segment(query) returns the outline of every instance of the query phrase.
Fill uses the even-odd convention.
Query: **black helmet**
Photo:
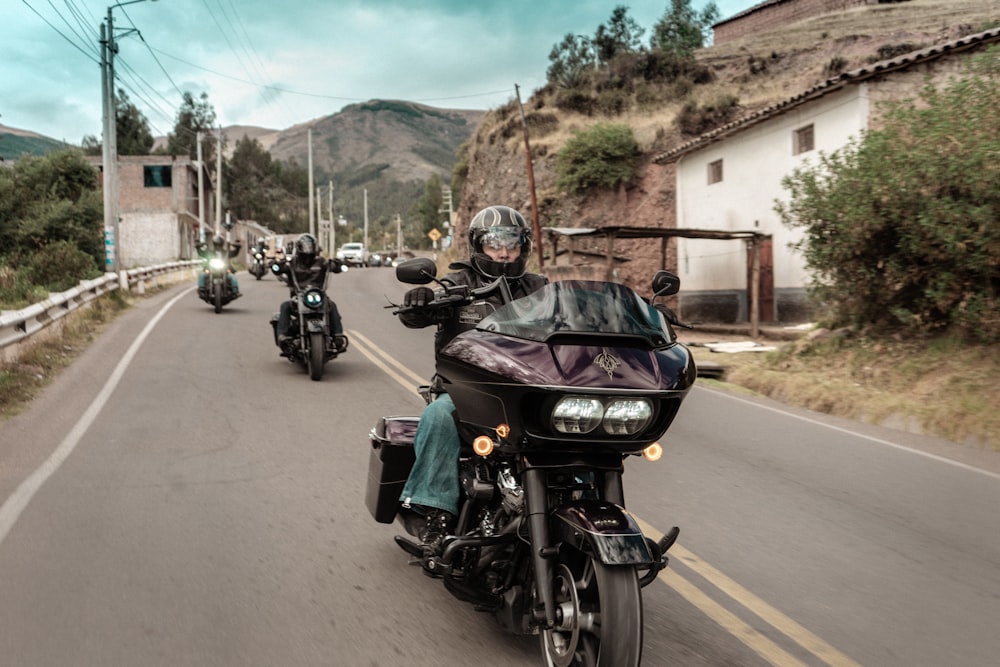
[[[295,242],[295,256],[300,259],[303,263],[311,263],[319,252],[319,247],[315,237],[307,233],[299,236]]]
[[[215,249],[220,249],[224,247],[225,242],[224,238],[220,235],[215,235],[213,238],[213,245]]]
[[[493,278],[503,275],[514,278],[519,277],[524,273],[526,260],[531,250],[531,231],[524,218],[518,211],[506,206],[490,206],[479,211],[473,218],[469,225],[468,240],[473,268],[485,276]],[[484,252],[484,245],[496,247],[505,246],[510,247],[519,246],[521,251],[519,257],[512,262],[497,262]]]

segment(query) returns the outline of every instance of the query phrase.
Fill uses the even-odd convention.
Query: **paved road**
[[[245,296],[217,315],[183,285],[146,300],[116,321],[28,411],[0,427],[0,665],[398,665],[539,665],[536,639],[510,637],[411,567],[390,539],[397,529],[372,522],[363,505],[368,453],[367,432],[379,415],[416,413],[422,404],[411,387],[431,373],[431,332],[406,330],[382,306],[403,292],[388,269],[364,269],[331,278],[352,342],[349,352],[331,363],[319,384],[276,354],[267,320],[287,292],[269,276],[259,283],[241,273]],[[995,619],[1000,618],[1000,478],[995,455],[971,465],[946,458],[959,449],[945,443],[829,419],[733,394],[696,387],[665,441],[667,455],[660,463],[630,462],[625,480],[629,506],[654,534],[677,524],[683,529],[669,571],[645,590],[645,665],[873,665],[881,666],[994,665],[1000,648]]]

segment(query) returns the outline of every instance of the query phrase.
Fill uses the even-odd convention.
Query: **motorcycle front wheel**
[[[214,312],[217,314],[222,312],[223,305],[222,300],[222,289],[220,285],[214,285]]]
[[[324,365],[324,335],[319,332],[314,332],[309,334],[309,344],[308,367],[311,379],[317,381],[321,379],[323,375]]]
[[[635,568],[627,566],[607,566],[580,552],[570,551],[555,569],[553,585],[556,604],[562,612],[555,627],[541,632],[541,646],[547,667],[635,667],[640,664],[643,638],[643,620],[641,590]]]

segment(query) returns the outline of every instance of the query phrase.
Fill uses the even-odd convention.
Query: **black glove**
[[[426,305],[434,300],[434,294],[433,290],[427,287],[418,287],[405,292],[403,302],[404,307],[421,307]]]
[[[342,261],[336,258],[329,259],[329,264],[330,268],[334,273],[338,273],[342,272],[342,269],[346,264]]]

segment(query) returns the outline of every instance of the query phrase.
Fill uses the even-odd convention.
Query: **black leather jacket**
[[[465,306],[449,309],[443,312],[438,309],[413,310],[399,314],[400,321],[409,328],[422,328],[436,323],[438,327],[435,337],[435,354],[441,350],[447,343],[460,333],[474,328],[484,318],[498,309],[502,304],[501,295],[495,294],[487,298]],[[441,282],[451,286],[466,285],[473,289],[480,288],[492,282],[474,270],[468,262],[455,262],[448,267],[455,271],[442,278]],[[548,283],[548,279],[540,274],[526,273],[519,278],[509,280],[512,297],[518,299],[533,293]],[[443,290],[439,290],[437,294],[443,294]]]

